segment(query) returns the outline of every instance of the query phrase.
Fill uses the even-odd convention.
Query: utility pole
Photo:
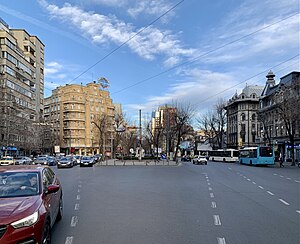
[[[139,111],[139,160],[143,159],[142,158],[142,131],[141,116],[141,108]]]
[[[169,153],[170,149],[169,148],[170,144],[169,146],[169,138],[170,122],[170,111],[167,107],[167,106],[166,104],[167,118],[167,125],[166,140],[166,155],[168,160],[170,156]]]

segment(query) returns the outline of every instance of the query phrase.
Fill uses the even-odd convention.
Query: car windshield
[[[6,161],[10,161],[14,159],[10,157],[5,157],[7,158],[3,158],[0,160]]]
[[[34,172],[1,172],[0,175],[0,198],[16,197],[20,197],[37,195],[39,192],[39,180],[38,173]]]
[[[45,157],[38,157],[37,160],[47,160],[47,158]]]
[[[64,157],[59,160],[61,161],[70,161],[70,158],[68,157]]]
[[[83,157],[82,160],[91,160],[93,158],[91,157],[85,156],[87,157]]]

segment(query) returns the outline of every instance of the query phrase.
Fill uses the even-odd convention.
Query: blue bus
[[[240,151],[239,160],[240,164],[259,165],[274,165],[275,163],[274,152],[274,148],[270,146],[258,146],[256,147],[247,147],[243,149],[240,149]]]

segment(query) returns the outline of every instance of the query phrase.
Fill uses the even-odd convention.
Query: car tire
[[[41,243],[46,244],[51,244],[51,228],[50,221],[51,220],[47,219],[44,227],[42,241]]]
[[[62,219],[63,215],[63,200],[61,195],[59,203],[59,208],[58,213],[56,219],[56,221],[60,221]]]

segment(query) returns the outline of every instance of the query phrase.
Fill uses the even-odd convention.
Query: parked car
[[[69,156],[70,157],[61,157],[59,161],[57,163],[57,168],[70,168],[74,166],[74,160],[73,158]]]
[[[51,166],[55,166],[57,162],[56,158],[52,156],[48,156],[50,157],[47,157],[48,165]]]
[[[205,156],[198,155],[200,156],[196,156],[193,160],[193,164],[203,164],[207,165],[207,160]]]
[[[13,165],[15,162],[14,158],[10,156],[5,156],[1,158],[0,161],[0,165],[2,166]]]
[[[96,154],[93,156],[95,160],[95,162],[100,162],[102,158],[102,154]]]
[[[190,162],[191,161],[191,157],[188,155],[184,155],[183,157],[182,155],[181,161],[185,161]]]
[[[1,236],[0,243],[12,244],[21,243],[50,243],[51,237],[51,229],[56,220],[61,220],[63,212],[63,193],[59,180],[53,171],[48,167],[21,165],[23,166],[6,166],[0,168],[0,200],[1,204],[0,213],[0,232]]]
[[[15,165],[28,165],[32,164],[33,160],[31,158],[24,156],[22,157],[17,157],[15,160]]]
[[[87,166],[93,167],[93,165],[95,162],[95,161],[94,157],[90,156],[83,156],[81,159],[80,163],[80,167]]]
[[[34,165],[39,165],[37,164],[44,165],[48,165],[48,160],[47,158],[49,157],[43,156],[39,156],[31,163]]]
[[[81,155],[75,155],[74,157],[76,160],[76,164],[79,165],[82,157]]]

